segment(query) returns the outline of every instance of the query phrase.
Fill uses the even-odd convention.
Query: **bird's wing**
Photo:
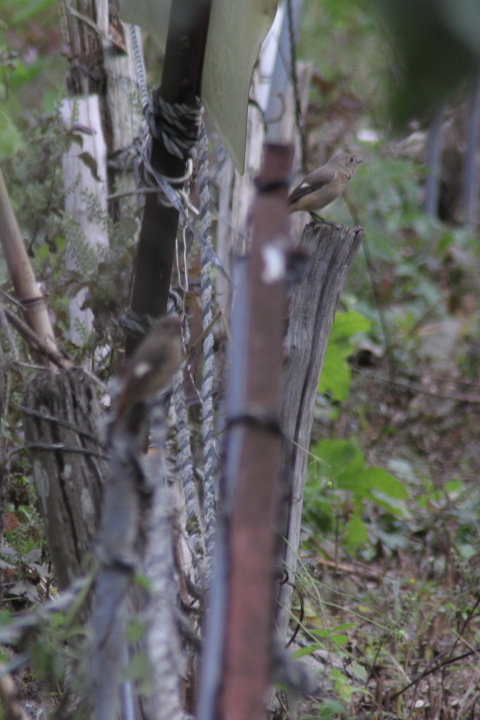
[[[327,185],[335,179],[336,173],[334,169],[326,167],[322,167],[306,176],[304,180],[295,188],[289,196],[288,199],[289,204],[292,204],[307,195]]]

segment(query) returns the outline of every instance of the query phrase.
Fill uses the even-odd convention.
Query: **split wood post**
[[[135,186],[131,149],[135,139],[140,134],[142,119],[135,101],[136,85],[131,39],[119,19],[116,4],[107,0],[59,0],[62,35],[70,65],[66,78],[68,96],[60,108],[65,125],[73,130],[81,145],[74,142],[62,159],[65,193],[65,208],[75,221],[69,232],[67,250],[67,267],[82,273],[92,273],[98,250],[108,247],[109,240],[107,228],[101,219],[92,216],[91,199],[95,200],[97,207],[117,221],[121,219],[123,207],[114,199],[107,205],[107,195],[115,190],[134,190]],[[70,339],[81,345],[84,329],[91,331],[93,324],[92,310],[82,308],[87,291],[83,287],[76,296],[70,298]],[[90,248],[87,262],[79,248]]]
[[[63,588],[85,569],[84,561],[96,529],[100,506],[101,482],[105,472],[105,458],[100,444],[97,424],[100,414],[94,381],[82,371],[71,367],[71,362],[58,350],[49,318],[46,299],[40,292],[0,173],[0,236],[16,297],[24,309],[29,326],[9,310],[5,310],[5,316],[35,349],[36,361],[45,365],[31,380],[26,391],[23,408],[26,446],[32,463],[33,476],[39,502],[39,511],[45,526],[47,539],[59,586]]]
[[[25,396],[23,410],[26,445],[31,459],[34,481],[39,502],[39,511],[45,526],[49,549],[59,587],[65,589],[74,578],[86,571],[86,558],[92,549],[92,542],[98,527],[103,482],[107,471],[107,458],[99,440],[99,429],[97,425],[100,417],[100,411],[97,395],[98,387],[90,377],[80,369],[72,368],[53,375],[45,372],[37,373],[29,383]]]
[[[289,325],[285,345],[284,390],[282,414],[282,427],[286,440],[283,445],[281,462],[282,472],[280,533],[288,541],[284,544],[282,557],[288,580],[280,586],[278,597],[277,624],[281,640],[286,640],[300,539],[304,486],[307,472],[308,454],[319,377],[328,338],[340,295],[348,272],[365,233],[363,228],[323,223],[310,223],[305,227],[299,247],[311,256],[309,268],[306,275],[295,287],[291,301]]]
[[[63,588],[84,569],[84,558],[91,545],[99,511],[104,459],[96,425],[99,415],[95,383],[82,371],[71,368],[71,362],[58,350],[49,317],[46,299],[40,292],[0,173],[0,235],[16,297],[24,309],[26,318],[33,331],[29,333],[25,324],[10,311],[5,311],[6,317],[34,347],[36,360],[46,368],[37,372],[28,385],[23,408],[26,446],[32,463],[33,476],[39,502],[39,511],[45,526],[47,539],[59,586]]]

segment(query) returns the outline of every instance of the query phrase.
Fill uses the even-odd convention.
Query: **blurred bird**
[[[174,316],[165,316],[153,322],[151,331],[143,340],[129,359],[122,389],[119,394],[113,428],[123,421],[137,404],[149,399],[162,390],[167,388],[174,374],[180,365],[183,357],[182,347],[181,324],[180,320]]]
[[[347,184],[356,172],[357,167],[362,161],[352,154],[344,153],[334,157],[326,164],[306,176],[302,181],[291,193],[288,198],[289,212],[305,211],[309,213],[315,221],[324,220],[315,213],[324,208],[339,197],[344,191]]]

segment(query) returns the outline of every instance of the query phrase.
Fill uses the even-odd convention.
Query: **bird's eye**
[[[355,161],[355,157],[354,156],[350,156],[349,160],[353,163]]]

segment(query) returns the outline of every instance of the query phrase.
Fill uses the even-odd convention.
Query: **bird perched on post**
[[[166,389],[176,371],[180,365],[183,357],[182,347],[181,324],[179,318],[172,316],[164,316],[154,322],[151,330],[139,345],[129,360],[121,391],[119,395],[112,429],[116,428],[128,415],[137,404],[149,399],[162,390]]]
[[[305,211],[310,213],[314,220],[322,219],[316,213],[338,198],[344,191],[347,184],[356,172],[357,167],[362,161],[352,154],[344,153],[335,156],[326,164],[306,176],[302,181],[291,193],[288,198],[289,212]]]

